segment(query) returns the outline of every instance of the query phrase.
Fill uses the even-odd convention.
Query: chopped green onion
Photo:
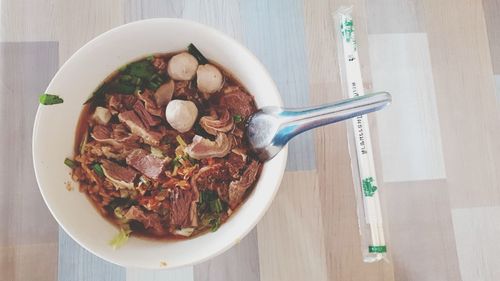
[[[200,203],[203,203],[213,201],[217,199],[218,199],[217,193],[214,191],[209,190],[205,190],[200,192]]]
[[[45,105],[51,105],[56,104],[63,103],[63,99],[56,95],[53,95],[45,93],[41,95],[40,94],[39,100],[40,104]]]
[[[217,217],[217,218],[210,221],[211,229],[212,233],[213,232],[217,231],[221,224],[220,217]]]
[[[195,45],[191,43],[188,47],[188,52],[196,58],[201,65],[209,63],[208,62],[208,61],[203,55],[195,46]]]
[[[68,158],[65,158],[64,163],[66,165],[70,168],[72,168],[72,169],[76,167],[76,163],[72,160]]]
[[[177,135],[176,138],[177,142],[183,147],[186,147],[187,145],[186,143],[180,135]]]
[[[102,83],[104,84],[100,85],[98,89],[92,93],[92,94],[84,103],[84,104],[88,104],[90,102],[100,98],[103,98],[106,92],[107,93],[110,89],[109,84],[107,83]]]
[[[127,68],[130,75],[144,79],[150,80],[151,78],[154,74],[154,69],[150,61],[145,60],[141,60],[143,61],[140,61],[129,64]]]
[[[210,201],[210,207],[211,211],[217,213],[221,213],[223,210],[222,202],[218,197],[216,200]]]
[[[152,82],[151,80],[146,86],[149,89],[155,91],[159,88],[160,84]]]
[[[88,132],[88,128],[86,133],[85,131],[85,134],[81,143],[80,144],[79,148],[80,154],[83,154],[84,153],[85,145],[86,145],[88,141],[88,137],[89,133]]]
[[[145,58],[147,59],[145,60],[149,61],[153,61],[154,59],[154,55],[151,55]]]
[[[172,165],[175,167],[180,167],[182,165],[179,160],[183,157],[180,156],[176,156],[172,161]]]
[[[236,123],[239,123],[243,121],[243,117],[240,115],[235,115],[234,114],[233,119]]]
[[[98,163],[96,163],[92,165],[92,168],[99,176],[104,177],[104,172],[101,165]]]
[[[137,77],[134,77],[131,82],[136,85],[140,85],[141,83],[141,78]]]
[[[112,90],[122,94],[133,94],[136,88],[134,85],[131,85],[123,83],[113,83],[109,85],[111,89]]]
[[[108,243],[114,248],[112,249],[116,249],[124,245],[127,241],[130,235],[131,231],[127,224],[127,227],[122,228],[121,227],[119,233]]]
[[[124,74],[125,75],[121,75],[119,78],[120,81],[125,82],[132,81],[130,80],[134,79],[134,77],[130,75]]]

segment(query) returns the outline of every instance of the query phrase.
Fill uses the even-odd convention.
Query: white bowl
[[[75,53],[59,70],[45,92],[59,95],[64,99],[64,103],[50,106],[39,106],[35,121],[33,135],[33,157],[36,176],[41,193],[53,216],[64,230],[83,247],[98,256],[108,261],[122,266],[146,268],[172,268],[202,262],[223,252],[239,242],[258,222],[270,205],[279,187],[286,163],[287,152],[286,148],[272,160],[266,163],[255,188],[246,201],[218,231],[202,235],[192,239],[176,241],[159,241],[131,237],[123,247],[113,250],[108,243],[117,232],[117,228],[103,218],[91,204],[85,195],[77,190],[77,183],[72,183],[76,190],[66,191],[65,183],[70,182],[69,169],[63,164],[64,158],[72,156],[77,121],[84,102],[106,76],[127,63],[150,54],[185,50],[189,43],[194,43],[206,57],[219,63],[235,75],[255,98],[258,107],[282,104],[277,88],[263,65],[244,47],[231,38],[213,29],[194,22],[177,19],[152,19],[127,24],[108,31],[89,42]]]

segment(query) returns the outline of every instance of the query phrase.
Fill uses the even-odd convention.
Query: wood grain
[[[260,280],[259,253],[258,252],[259,246],[257,240],[257,229],[254,229],[239,243],[221,255],[201,264],[195,265],[194,270],[194,280],[199,281],[224,280],[257,281]]]
[[[344,123],[317,129],[315,133],[316,160],[320,197],[328,275],[328,280],[366,280],[368,275],[373,280],[394,280],[391,264],[382,263],[368,264],[362,261],[357,218],[355,207],[354,190],[347,143],[347,131]],[[360,8],[355,10],[354,17],[357,29],[357,39],[359,43],[361,62],[367,62],[368,50],[361,46],[367,46],[367,32],[363,6],[361,2],[335,1],[312,1],[306,2],[305,9],[306,33],[307,34],[311,99],[314,104],[326,103],[343,98],[334,37],[334,28],[332,16],[332,12],[341,7],[352,4]],[[363,76],[370,81],[369,64],[364,63],[362,67]]]
[[[486,25],[492,64],[494,74],[500,74],[500,28],[499,30],[500,22],[500,0],[483,0],[482,3],[483,5],[484,17]]]
[[[433,180],[429,181],[419,181],[402,183],[384,183],[381,197],[385,205],[389,236],[388,246],[391,250],[392,258],[394,264],[395,280],[417,280],[421,281],[448,280],[460,280],[451,213],[448,190],[448,183],[444,180]]]
[[[56,18],[58,19],[57,26],[53,27],[57,30],[57,39],[59,40],[60,54],[59,58],[62,63],[66,61],[74,52],[90,40],[100,34],[124,23],[124,14],[123,1],[119,0],[99,1],[101,0],[77,1],[57,0],[57,9]]]
[[[128,22],[151,18],[162,17],[181,17],[184,5],[184,1],[175,1],[153,0],[125,0],[124,5],[125,21]]]
[[[287,280],[328,280],[326,266],[325,245],[323,241],[323,233],[321,208],[314,202],[319,202],[319,190],[316,172],[312,171],[302,171],[300,172],[286,172],[279,191],[273,204],[258,226],[259,252],[262,281]]]
[[[497,104],[495,94],[491,60],[483,11],[481,2],[462,0],[452,1],[448,0],[440,1],[438,6],[435,1],[425,0],[423,6],[425,17],[425,24],[428,36],[436,92],[436,96],[442,139],[451,208],[481,206],[490,206],[500,204],[500,182],[498,178],[500,171],[500,109]],[[442,39],[446,33],[446,40]]]
[[[421,8],[421,1],[409,0],[372,0],[366,2],[368,29],[368,34],[391,33],[407,33],[420,32],[424,31],[422,22],[419,17]]]
[[[57,26],[60,22],[58,17],[59,9],[57,5],[58,0],[30,1],[32,0],[0,0],[0,40],[13,42],[28,41],[53,41],[57,40],[58,32]]]
[[[453,224],[455,233],[457,250],[460,266],[460,272],[463,281],[473,281],[478,280],[491,281],[500,279],[500,257],[498,254],[500,250],[500,245],[497,241],[500,234],[500,224],[497,218],[500,216],[500,207],[482,207],[474,208],[454,209],[452,213],[453,217]]]
[[[190,281],[194,280],[193,271],[192,267],[188,266],[189,267],[185,267],[167,270],[150,270],[142,269],[126,268],[126,277],[124,281],[186,281]]]
[[[25,244],[20,245],[0,247],[0,271],[2,275],[2,280],[9,281],[23,281],[27,280],[48,281],[52,281],[57,280],[57,255],[58,243],[56,242],[47,243]]]
[[[499,0],[400,0],[344,0],[242,1],[220,0],[201,1],[149,0],[72,1],[60,0],[0,0],[0,116],[5,120],[1,124],[0,149],[0,209],[8,226],[0,229],[0,269],[4,280],[223,280],[497,280],[499,275],[496,240],[499,230],[496,221],[500,200],[500,65]],[[31,162],[30,139],[37,94],[44,89],[60,63],[91,38],[122,23],[152,17],[183,17],[210,25],[241,41],[255,53],[271,72],[288,107],[325,103],[342,98],[333,27],[332,12],[345,5],[353,5],[365,89],[372,90],[378,87],[380,68],[368,34],[410,37],[423,32],[427,34],[431,69],[425,68],[434,82],[436,116],[432,114],[426,124],[439,123],[444,173],[421,159],[413,154],[397,155],[402,167],[391,166],[386,156],[389,120],[370,116],[376,163],[379,170],[380,185],[391,263],[366,264],[362,262],[345,123],[319,129],[292,142],[288,170],[277,199],[258,227],[242,243],[220,257],[192,268],[156,272],[118,268],[86,252],[62,232],[57,245],[57,229],[36,188]],[[398,182],[388,183],[403,167],[414,174],[422,170],[446,176],[446,180],[405,181],[419,179],[407,175]],[[405,93],[422,98],[432,90],[428,75],[413,86],[425,85],[425,89]],[[410,146],[421,145],[426,139],[421,134]],[[413,99],[404,99],[404,108],[423,108],[410,104]],[[412,71],[415,64],[406,64],[400,72]],[[393,137],[401,139],[404,130],[400,129]],[[421,50],[416,46],[408,46],[413,53]],[[419,165],[410,169],[408,165],[413,162]],[[382,171],[382,167],[391,167],[389,171]],[[388,82],[383,88],[395,86]]]
[[[265,0],[261,1],[244,1],[240,2],[241,25],[245,44],[264,64],[276,83],[286,107],[302,107],[308,105],[310,100],[308,93],[308,79],[307,56],[304,29],[303,12],[303,3],[299,0],[288,1],[284,0]],[[311,133],[305,133],[294,138],[289,144],[289,150],[287,166],[287,170],[313,170],[315,166],[313,138]]]
[[[226,0],[213,0],[209,1],[203,0],[197,0],[193,1],[186,1],[182,16],[184,18],[194,20],[206,24],[215,28],[240,41],[241,41],[243,37],[241,25],[240,12],[240,4],[238,1]]]
[[[4,120],[0,124],[0,153],[2,160],[0,164],[0,211],[2,215],[3,225],[0,229],[0,269],[5,280],[26,280],[30,274],[26,272],[26,268],[40,269],[49,268],[39,276],[39,280],[55,280],[57,271],[57,226],[44,203],[37,187],[32,164],[31,152],[32,128],[38,103],[38,95],[43,92],[51,77],[55,72],[58,66],[58,42],[16,42],[8,43],[2,42],[0,46],[0,117]]]
[[[393,101],[388,108],[377,113],[377,121],[379,136],[379,144],[382,160],[381,170],[385,182],[412,181],[446,178],[442,147],[441,134],[439,126],[434,84],[430,59],[427,37],[425,33],[390,33],[369,35],[370,63],[372,74],[372,85],[374,91],[387,91],[392,94]]]
[[[59,231],[59,249],[58,272],[58,280],[65,281],[85,281],[90,280],[101,281],[124,281],[126,277],[126,273],[125,268],[112,264],[99,258],[86,250],[79,245],[61,229]]]

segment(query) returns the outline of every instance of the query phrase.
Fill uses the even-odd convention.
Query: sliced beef
[[[122,188],[130,189],[134,189],[134,181],[137,176],[137,172],[129,167],[124,167],[114,162],[104,159],[101,162],[101,163],[104,174],[113,184],[118,189],[124,189]]]
[[[185,152],[191,157],[198,160],[206,158],[216,157],[221,158],[225,156],[231,151],[232,143],[225,133],[219,133],[215,141],[211,141],[200,136],[196,135],[193,139],[192,143],[185,148]]]
[[[246,118],[256,111],[256,108],[253,101],[252,97],[248,94],[238,88],[234,89],[232,88],[228,91],[224,91],[224,93],[220,99],[220,106],[229,110],[231,114],[240,116]]]
[[[190,210],[192,203],[195,198],[193,192],[190,190],[185,190],[177,187],[172,191],[170,199],[171,201],[171,219],[170,221],[172,225],[177,226],[183,227],[191,225],[190,216]]]
[[[120,123],[118,124],[112,124],[112,132],[111,134],[112,138],[123,144],[127,145],[131,145],[135,144],[139,141],[140,137],[137,136],[132,134],[129,130],[126,125]]]
[[[260,167],[260,163],[256,161],[252,161],[246,169],[241,177],[239,181],[232,181],[229,186],[229,195],[228,193],[229,200],[229,204],[232,209],[236,208],[238,204],[240,204],[242,200],[246,190],[253,184],[257,176]]]
[[[103,141],[111,138],[111,132],[112,132],[110,128],[104,125],[97,125],[92,128],[91,135],[96,141]]]
[[[175,86],[175,84],[173,80],[172,79],[167,82],[163,84],[155,91],[154,96],[156,103],[157,106],[160,107],[166,106],[170,101],[172,99]]]
[[[153,230],[154,233],[158,235],[166,233],[166,232],[162,225],[159,215],[155,213],[145,213],[143,210],[136,206],[132,206],[125,214],[125,218],[131,220],[135,220],[143,224],[144,228]]]
[[[240,155],[234,152],[231,152],[227,157],[226,161],[226,165],[229,171],[230,175],[234,178],[239,178],[240,176],[240,172],[244,167],[246,163],[246,155]]]
[[[142,93],[138,94],[138,98],[144,102],[144,105],[146,109],[150,114],[163,118],[162,110],[163,109],[158,106],[157,105],[155,101],[153,92],[148,89],[145,89]]]
[[[123,112],[118,115],[119,120],[127,125],[133,134],[141,137],[146,143],[154,146],[158,146],[160,142],[161,138],[161,133],[150,130],[147,130],[142,122],[138,116],[135,112],[130,110]]]
[[[228,172],[227,167],[222,163],[219,163],[208,166],[203,166],[191,179],[191,186],[197,190],[204,190],[208,189],[216,191],[218,187],[231,179]]]
[[[108,105],[108,108],[112,114],[116,114],[125,111],[132,109],[133,105],[137,99],[135,96],[131,95],[116,94],[112,94],[109,98],[107,105]]]
[[[166,73],[167,69],[167,64],[165,60],[161,57],[154,57],[152,61],[152,63],[156,70],[160,73]]]
[[[187,97],[191,95],[191,90],[189,87],[189,85],[190,81],[177,81],[175,82],[174,93],[174,97]]]
[[[141,101],[137,100],[133,106],[133,108],[136,113],[139,117],[143,123],[146,129],[149,130],[151,126],[155,126],[160,124],[162,120],[157,117],[153,117],[146,109],[144,105]]]
[[[202,128],[208,133],[212,135],[216,135],[220,132],[225,133],[231,131],[234,127],[234,121],[228,110],[223,110],[219,118],[211,116],[202,116],[199,122]]]
[[[167,158],[161,159],[154,156],[146,151],[142,149],[135,149],[127,156],[126,160],[127,164],[133,167],[143,174],[150,178],[157,180],[164,170],[165,166],[169,161],[171,159]]]
[[[91,135],[97,142],[109,144],[115,147],[121,147],[120,143],[115,139],[112,136],[112,129],[107,126],[101,125],[97,125],[92,128]]]

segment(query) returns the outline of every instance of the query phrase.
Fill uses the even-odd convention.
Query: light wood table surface
[[[282,280],[396,280],[437,281],[441,280],[494,281],[500,279],[500,0],[218,0],[214,1],[136,0],[0,0],[0,212],[2,220],[0,228],[0,280],[78,281],[89,280],[123,281]],[[353,5],[366,91],[388,90],[395,100],[389,109],[371,116],[372,132],[390,255],[389,262],[367,264],[362,262],[345,123],[325,127],[299,137],[290,144],[288,167],[276,200],[258,226],[239,244],[220,256],[198,265],[167,271],[148,271],[119,267],[99,259],[80,247],[59,228],[43,202],[34,177],[31,154],[31,135],[38,97],[62,63],[81,46],[96,35],[127,22],[154,17],[177,17],[195,20],[217,28],[246,45],[266,66],[277,84],[287,106],[315,105],[336,100],[342,97],[331,13],[343,5]]]

